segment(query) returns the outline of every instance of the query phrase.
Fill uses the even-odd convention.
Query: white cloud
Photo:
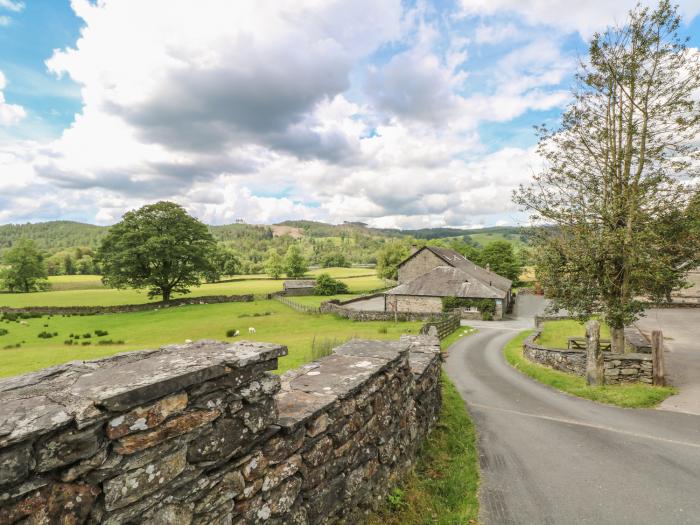
[[[0,126],[8,126],[16,124],[26,116],[26,112],[22,106],[8,103],[5,100],[3,91],[6,85],[6,80],[4,74],[0,70]]]
[[[15,12],[19,12],[23,10],[25,6],[24,3],[16,0],[0,0],[0,9],[6,9]]]
[[[498,44],[502,42],[518,40],[522,37],[522,33],[513,23],[509,23],[497,25],[486,25],[482,23],[476,28],[475,35],[475,42],[478,44]]]
[[[578,32],[582,38],[587,39],[591,37],[595,31],[599,31],[610,25],[624,20],[628,12],[636,6],[639,0],[590,0],[575,2],[568,0],[461,0],[462,14],[467,16],[476,15],[494,15],[500,13],[517,13],[528,25],[538,25],[542,24],[556,27],[566,32]],[[688,21],[700,12],[700,0],[688,0],[679,3],[679,11]],[[643,0],[642,5],[657,6],[656,0]]]

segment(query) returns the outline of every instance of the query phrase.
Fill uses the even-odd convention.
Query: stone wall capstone
[[[332,355],[277,377],[270,372],[287,350],[282,345],[246,342],[234,344],[210,341],[123,354],[98,361],[75,362],[0,381],[0,524],[71,523],[202,525],[224,523],[332,523],[355,520],[374,509],[413,460],[421,442],[437,420],[440,404],[440,361],[438,340],[424,336],[405,336],[394,342],[353,340],[336,349]]]

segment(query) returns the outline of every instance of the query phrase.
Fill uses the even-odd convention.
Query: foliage
[[[677,391],[671,387],[656,387],[640,384],[605,386],[587,386],[585,378],[554,370],[545,366],[534,363],[525,358],[522,353],[523,342],[533,331],[524,331],[509,341],[504,350],[506,359],[513,367],[534,379],[542,383],[576,396],[603,403],[629,408],[653,407]]]
[[[555,321],[545,321],[542,326],[542,332],[538,339],[538,343],[545,347],[566,349],[568,345],[568,337],[585,337],[585,325],[575,320],[557,320]],[[610,339],[610,329],[604,321],[601,325],[601,331],[600,335],[601,339]]]
[[[521,260],[516,254],[511,243],[500,240],[489,242],[480,253],[480,265],[488,268],[499,275],[517,283],[522,270]]]
[[[409,249],[403,242],[395,240],[387,243],[377,254],[377,265],[376,269],[378,277],[385,279],[398,280],[398,265],[408,257],[409,253]]]
[[[43,256],[38,250],[34,241],[26,239],[20,239],[14,247],[7,251],[4,257],[4,263],[8,266],[0,271],[0,278],[4,287],[11,292],[21,292],[26,293],[48,288],[47,274]]]
[[[240,331],[234,328],[231,328],[226,330],[226,337],[230,337],[228,338],[234,337],[236,336],[236,332],[238,332]]]
[[[278,279],[284,272],[284,260],[277,251],[273,249],[269,253],[264,265],[265,273],[273,279]]]
[[[215,242],[205,225],[191,216],[180,206],[174,203],[163,201],[126,213],[120,222],[111,227],[108,235],[102,240],[98,256],[103,268],[105,284],[115,288],[133,287],[138,289],[147,288],[149,297],[161,295],[163,301],[168,301],[173,293],[189,293],[189,287],[199,285],[204,277],[216,272],[211,263]]]
[[[556,130],[540,129],[539,153],[548,166],[536,176],[533,184],[515,193],[515,201],[532,214],[532,220],[553,226],[536,233],[534,254],[538,277],[554,308],[563,308],[583,320],[600,311],[613,330],[613,346],[619,350],[624,346],[623,328],[637,319],[644,306],[638,297],[649,296],[658,300],[682,281],[686,268],[678,267],[678,260],[694,261],[700,251],[700,239],[689,232],[681,212],[695,190],[691,180],[698,173],[696,138],[700,130],[700,103],[694,95],[700,87],[700,55],[688,51],[677,33],[680,22],[676,9],[666,0],[662,0],[654,12],[640,5],[631,12],[625,24],[595,35],[590,45],[588,62],[582,60],[572,103],[563,115],[561,127]]]
[[[216,281],[221,276],[233,276],[242,273],[243,266],[239,254],[233,250],[222,245],[217,245],[212,249],[211,258],[211,271],[207,277],[207,281],[212,282]]]
[[[496,304],[494,299],[476,299],[456,297],[442,297],[442,308],[443,312],[450,312],[455,309],[460,308],[470,308],[475,307],[481,313],[484,320],[491,320],[496,312]]]
[[[6,329],[2,328],[0,328],[0,336],[3,336],[8,334],[10,332]]]
[[[323,273],[318,276],[316,282],[317,283],[314,290],[314,295],[328,296],[348,293],[348,286],[343,282],[333,278],[328,273]]]
[[[336,267],[349,267],[351,266],[350,262],[343,253],[339,252],[330,253],[323,257],[321,266],[325,268]]]
[[[303,277],[308,270],[308,264],[301,251],[300,247],[296,244],[291,244],[286,253],[284,261],[285,272],[288,278],[296,278]]]
[[[385,508],[369,519],[369,525],[413,525],[434,524],[445,525],[477,523],[479,508],[477,495],[479,482],[478,455],[476,445],[476,431],[467,411],[463,400],[452,382],[443,373],[442,378],[442,406],[438,423],[424,443],[418,455],[415,467],[404,478],[399,491],[392,492]]]

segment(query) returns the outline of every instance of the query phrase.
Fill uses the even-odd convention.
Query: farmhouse
[[[283,287],[285,295],[295,296],[312,295],[314,294],[314,290],[316,286],[316,280],[312,279],[299,279],[295,280],[287,280],[283,283]]]
[[[455,298],[478,301],[483,299],[492,300],[495,304],[494,318],[501,319],[510,306],[512,299],[511,289],[512,285],[511,281],[470,261],[454,250],[429,246],[417,250],[398,266],[399,285],[386,292],[386,310],[404,313],[441,313],[443,309],[443,298]]]

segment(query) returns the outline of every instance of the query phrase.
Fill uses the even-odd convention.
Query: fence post
[[[664,349],[662,331],[658,330],[654,330],[651,334],[652,358],[652,384],[656,386],[665,386],[665,374],[664,357],[663,353]]]
[[[591,320],[586,325],[587,352],[586,363],[586,376],[587,384],[591,386],[597,386],[605,384],[604,383],[603,356],[600,347],[600,323],[595,320]]]

